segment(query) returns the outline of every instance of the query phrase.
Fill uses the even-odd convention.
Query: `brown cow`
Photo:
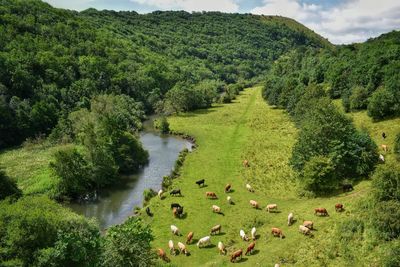
[[[240,258],[238,257],[242,258],[242,255],[243,251],[244,250],[240,249],[236,251],[231,255],[231,257],[230,261],[233,262],[235,262],[237,258]]]
[[[213,192],[206,192],[206,198],[208,198],[217,199],[217,197],[215,193]]]
[[[256,209],[259,209],[259,205],[257,201],[254,200],[250,200],[250,205]]]
[[[271,234],[272,233],[274,237],[280,237],[281,239],[285,237],[281,229],[277,228],[272,228],[271,230]]]
[[[338,203],[336,204],[335,205],[335,210],[336,212],[340,212],[344,210],[343,204]]]
[[[255,246],[255,242],[254,242],[250,243],[250,244],[247,248],[245,255],[247,255],[249,252],[251,254]]]
[[[215,234],[216,234],[216,232],[220,233],[221,229],[221,225],[215,225],[215,226],[211,228],[211,230],[210,235]]]
[[[230,192],[231,186],[231,184],[227,184],[225,187],[225,193],[226,193]]]
[[[388,145],[382,144],[381,147],[382,148],[384,152],[388,152],[389,148]]]
[[[311,221],[305,221],[303,222],[303,226],[304,226],[310,229],[311,230],[313,230],[313,222]]]
[[[190,244],[192,240],[194,233],[193,232],[189,232],[189,234],[187,236],[186,244]]]
[[[157,251],[158,256],[163,260],[167,262],[168,262],[170,261],[165,252],[162,248],[158,248]]]
[[[314,211],[315,211],[314,214],[316,215],[329,216],[329,215],[326,209],[324,208],[315,208]]]
[[[244,160],[243,163],[244,168],[245,167],[249,167],[250,165],[249,166],[249,161],[248,160]]]

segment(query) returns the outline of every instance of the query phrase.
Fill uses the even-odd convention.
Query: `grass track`
[[[184,197],[167,197],[163,200],[153,199],[150,205],[155,214],[154,218],[143,217],[151,223],[155,235],[154,248],[161,247],[168,251],[168,240],[172,239],[176,245],[178,241],[184,242],[188,232],[193,231],[195,240],[209,234],[210,228],[218,223],[222,225],[222,234],[211,237],[213,246],[199,250],[194,243],[188,247],[191,256],[171,256],[171,265],[182,266],[222,266],[231,265],[228,256],[220,256],[216,246],[219,240],[227,246],[228,254],[239,248],[245,249],[249,243],[240,240],[239,230],[243,229],[249,234],[251,227],[256,226],[260,238],[257,242],[255,255],[244,257],[240,265],[272,266],[282,260],[287,262],[286,266],[291,265],[302,266],[302,255],[297,252],[299,245],[315,247],[341,218],[350,214],[355,199],[367,193],[369,189],[369,181],[358,184],[354,192],[333,197],[307,200],[298,200],[295,195],[296,190],[292,171],[287,164],[296,135],[296,130],[284,111],[267,106],[261,96],[261,88],[252,88],[244,91],[233,104],[217,105],[207,110],[202,110],[170,118],[171,129],[195,136],[199,146],[196,151],[188,155],[181,172],[181,177],[174,181],[174,188],[181,188]],[[298,223],[305,219],[312,219],[318,229],[313,239],[307,238],[298,233]],[[187,217],[180,219],[174,218],[169,206],[173,202],[177,202],[184,206]],[[326,207],[332,216],[326,218],[318,218],[313,215],[313,209],[320,206]],[[236,205],[227,205],[224,187],[226,183],[231,183],[234,192],[230,193]],[[272,227],[281,227],[287,238],[282,240],[272,237],[269,232]],[[263,209],[269,203],[277,203],[281,213],[268,214]],[[294,226],[287,227],[287,214],[293,211],[298,221]],[[182,237],[171,236],[170,229],[171,224],[177,225],[183,234]],[[336,214],[333,207],[338,201],[346,206],[346,213]],[[205,191],[215,191],[219,200],[209,200],[205,198]],[[249,199],[257,200],[261,205],[262,210],[256,210],[250,207]],[[211,208],[213,204],[220,206],[225,216],[212,213]],[[194,181],[205,177],[207,188],[198,188]],[[247,182],[254,186],[256,193],[249,193],[244,187]],[[246,157],[250,162],[250,168],[244,169],[241,163]],[[333,262],[328,265],[336,266]],[[316,249],[316,254],[321,253]]]

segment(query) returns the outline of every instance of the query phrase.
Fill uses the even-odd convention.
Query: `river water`
[[[98,197],[97,201],[92,202],[76,203],[72,203],[68,205],[73,211],[86,217],[95,217],[98,221],[102,230],[113,225],[123,223],[129,216],[133,215],[135,206],[142,206],[143,200],[143,190],[151,188],[157,192],[161,187],[162,177],[170,174],[178,157],[180,151],[186,148],[191,149],[191,143],[179,137],[165,135],[161,135],[153,131],[147,131],[140,134],[140,139],[144,147],[149,153],[149,164],[142,168],[137,174],[126,177],[126,181],[117,188],[102,190]]]

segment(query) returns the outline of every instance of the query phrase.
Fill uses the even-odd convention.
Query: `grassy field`
[[[322,244],[327,242],[326,237],[331,233],[336,223],[351,215],[355,204],[355,200],[368,193],[370,181],[365,181],[357,184],[354,191],[332,197],[305,200],[296,198],[296,185],[293,172],[287,164],[296,135],[296,130],[285,112],[268,106],[261,97],[260,88],[246,89],[233,104],[217,105],[207,110],[202,110],[170,118],[171,129],[195,136],[199,146],[196,151],[188,155],[181,172],[181,177],[175,180],[173,188],[181,188],[184,197],[167,197],[163,200],[153,199],[150,205],[155,214],[152,218],[144,216],[151,225],[155,234],[154,248],[160,247],[168,251],[168,240],[172,239],[176,245],[178,241],[184,242],[188,232],[193,231],[195,241],[210,234],[211,227],[217,224],[222,224],[222,234],[211,237],[212,247],[199,249],[194,243],[188,246],[191,256],[171,256],[171,265],[182,266],[223,266],[230,265],[228,256],[219,255],[216,245],[221,241],[227,246],[228,255],[233,251],[240,248],[245,250],[249,243],[241,240],[239,236],[240,228],[248,234],[254,225],[260,237],[256,242],[256,251],[254,255],[244,256],[241,265],[272,266],[280,261],[283,266],[293,265],[300,266],[318,265],[340,266],[340,260],[334,256],[325,257]],[[317,230],[314,238],[305,237],[298,232],[298,225],[304,220],[314,220]],[[170,209],[171,202],[179,202],[188,214],[182,219],[174,218]],[[373,131],[374,140],[379,141],[378,133],[382,127],[392,139],[396,130],[388,122],[384,122]],[[365,124],[373,130],[376,125],[369,124],[365,113],[352,114],[357,125]],[[329,217],[315,217],[312,210],[317,207],[326,207],[330,213]],[[271,227],[280,227],[287,237],[283,239],[273,238],[270,232]],[[268,214],[264,209],[269,203],[277,203],[280,213]],[[287,226],[287,214],[292,211],[298,221],[292,226]],[[170,229],[171,224],[177,225],[184,236],[172,236]],[[334,203],[343,203],[347,211],[339,214],[334,211]],[[217,192],[218,200],[205,199],[205,191]],[[257,210],[250,207],[249,200],[257,200],[263,209]],[[213,204],[220,206],[224,215],[213,214],[211,210]],[[207,187],[199,188],[194,181],[205,178]],[[232,184],[233,192],[226,194],[223,187],[228,183]],[[246,182],[255,188],[255,193],[248,192],[245,187]],[[245,168],[241,165],[244,159],[250,160],[250,168]],[[226,201],[227,194],[233,198],[235,205],[229,205]],[[308,250],[307,257],[314,258],[305,260],[303,250]]]

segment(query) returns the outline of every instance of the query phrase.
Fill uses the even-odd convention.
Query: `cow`
[[[269,213],[273,210],[277,210],[278,209],[277,204],[268,204],[266,208],[267,212]]]
[[[206,192],[206,198],[217,199],[217,195],[213,192]]]
[[[168,246],[170,250],[170,254],[175,255],[176,253],[173,241],[171,240],[169,240],[168,245]]]
[[[272,227],[271,232],[274,237],[280,237],[281,239],[285,237],[281,229],[277,228],[273,228]]]
[[[227,184],[225,187],[225,193],[226,193],[230,192],[231,186],[231,184]]]
[[[207,237],[204,237],[200,239],[199,240],[197,243],[197,247],[200,247],[198,248],[203,247],[209,245],[211,243],[210,236],[205,236]]]
[[[249,202],[252,207],[256,209],[259,209],[259,205],[257,201],[253,200],[249,200],[251,201]]]
[[[153,212],[152,214],[149,207],[145,207],[147,208],[145,210],[147,215],[151,217],[153,216]]]
[[[219,240],[218,245],[219,254],[221,254],[225,255],[226,253],[225,245],[220,241]]]
[[[171,209],[176,208],[181,208],[181,205],[177,203],[171,203]]]
[[[335,210],[336,212],[340,212],[344,210],[343,204],[338,203],[336,204],[335,205]]]
[[[248,241],[249,241],[249,239],[247,235],[245,234],[244,230],[241,229],[239,233],[241,238],[243,239],[241,240]]]
[[[312,235],[311,230],[308,228],[302,225],[299,225],[299,232],[300,232],[305,235]]]
[[[253,241],[256,240],[256,229],[254,226],[251,230],[251,236]]]
[[[183,212],[183,207],[179,207],[177,208],[173,208],[173,213],[174,217],[178,217],[180,218],[182,216]]]
[[[254,192],[254,190],[251,186],[250,184],[246,184],[246,189],[250,192]]]
[[[210,235],[216,234],[217,232],[220,233],[221,229],[221,225],[215,225],[215,226],[211,228]]]
[[[342,189],[345,193],[346,192],[354,190],[353,186],[351,185],[353,184],[344,184],[342,185]]]
[[[170,195],[174,196],[178,195],[182,196],[181,191],[180,189],[175,189],[171,191],[170,194]]]
[[[186,244],[190,244],[193,238],[194,234],[193,232],[189,232],[187,236],[186,243]]]
[[[389,150],[389,149],[388,145],[382,144],[381,147],[382,148],[384,152],[388,152]]]
[[[289,213],[287,221],[288,221],[288,226],[291,226],[294,220],[294,216],[293,213]]]
[[[228,196],[227,198],[227,202],[230,204],[233,204],[234,203],[231,197],[232,196]]]
[[[212,206],[212,211],[215,213],[221,213],[221,208],[219,206],[213,205]]]
[[[236,251],[232,254],[231,255],[230,261],[232,262],[232,263],[236,261],[236,259],[240,257],[241,260],[243,252],[243,251],[244,250],[240,249]]]
[[[329,215],[326,209],[324,208],[315,208],[314,211],[314,215],[329,216]]]
[[[158,256],[163,260],[167,262],[168,262],[170,261],[165,252],[162,248],[158,248],[157,251]]]
[[[186,247],[183,243],[179,242],[178,241],[178,246],[180,253],[184,253],[184,255],[189,256],[190,254],[186,248]]]
[[[201,186],[202,188],[205,184],[205,179],[202,179],[195,182],[199,187]]]
[[[164,192],[161,188],[158,192],[158,196],[161,200],[163,198],[163,194]]]
[[[379,156],[379,161],[383,163],[385,162],[385,159],[383,155],[381,153]]]
[[[179,236],[180,236],[180,232],[178,228],[176,227],[178,226],[172,225],[170,226],[172,234]]]
[[[303,224],[303,226],[307,227],[308,229],[313,230],[313,222],[311,221],[304,221]]]
[[[244,160],[243,163],[243,165],[246,169],[246,167],[250,167],[249,162],[248,160]]]
[[[273,266],[276,267],[280,267],[280,264],[277,263]]]
[[[249,246],[248,246],[245,254],[246,256],[249,252],[251,254],[255,246],[255,242],[253,242],[255,241],[251,242]]]

